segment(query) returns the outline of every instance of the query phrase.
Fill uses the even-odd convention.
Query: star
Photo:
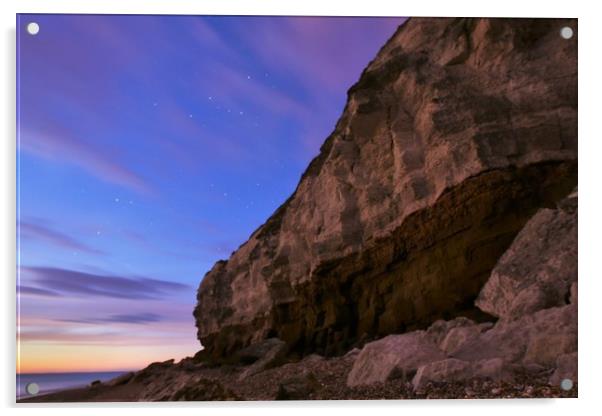
[[[154,107],[157,107],[158,105],[157,101],[156,103],[155,101],[153,104]]]
[[[193,115],[191,114],[189,114],[189,118],[193,118]]]
[[[239,114],[242,115],[245,113],[242,111],[241,110]]]
[[[250,74],[249,76],[248,74],[247,79],[249,79],[250,81],[251,77]]]
[[[119,203],[120,201],[120,199],[118,198],[116,198],[114,199],[116,203]]]

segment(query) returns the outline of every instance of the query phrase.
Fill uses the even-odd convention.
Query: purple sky
[[[348,90],[403,18],[355,18],[18,15],[18,203],[21,371],[75,369],[118,369],[139,367],[149,359],[181,358],[198,350],[192,313],[197,285],[216,260],[228,257],[293,191],[303,171],[333,127],[343,108]],[[40,32],[34,37],[24,30],[30,21],[39,22]]]

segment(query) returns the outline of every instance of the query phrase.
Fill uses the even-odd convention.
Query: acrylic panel
[[[17,402],[54,402],[387,399],[577,397],[577,19],[504,18],[92,15],[18,14],[17,20]]]

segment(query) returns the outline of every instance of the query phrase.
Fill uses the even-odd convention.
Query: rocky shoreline
[[[135,379],[135,374],[84,388],[68,390],[20,400],[21,403],[51,402],[119,402],[157,400],[213,401],[218,400],[236,401],[255,400],[366,400],[435,399],[566,398],[577,397],[579,388],[576,384],[568,391],[548,383],[548,375],[524,375],[510,382],[481,379],[467,380],[463,382],[449,382],[429,383],[424,391],[416,392],[411,383],[400,378],[367,386],[349,387],[344,382],[351,369],[354,358],[352,353],[348,356],[329,358],[310,356],[301,361],[272,368],[241,381],[239,377],[247,367],[232,366],[209,368],[202,364],[192,365],[190,358],[178,363],[161,363],[162,372],[144,379]],[[154,395],[159,385],[177,384],[180,378],[196,381],[169,395],[147,398],[148,394]],[[150,367],[137,374],[149,371]]]

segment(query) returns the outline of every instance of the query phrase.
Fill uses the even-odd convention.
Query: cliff
[[[283,340],[290,352],[335,355],[375,338],[429,327],[435,320],[467,316],[477,321],[493,317],[475,308],[476,299],[498,261],[528,220],[541,208],[551,208],[574,188],[577,182],[577,73],[576,38],[565,40],[558,33],[567,23],[576,28],[576,20],[548,19],[508,19],[412,18],[402,25],[363,72],[358,82],[349,90],[347,104],[335,128],[301,178],[292,196],[226,261],[219,261],[201,280],[194,312],[199,339],[208,355],[219,360],[241,349],[271,337]],[[486,312],[499,317],[497,308],[484,306]],[[486,305],[491,288],[476,303]]]

